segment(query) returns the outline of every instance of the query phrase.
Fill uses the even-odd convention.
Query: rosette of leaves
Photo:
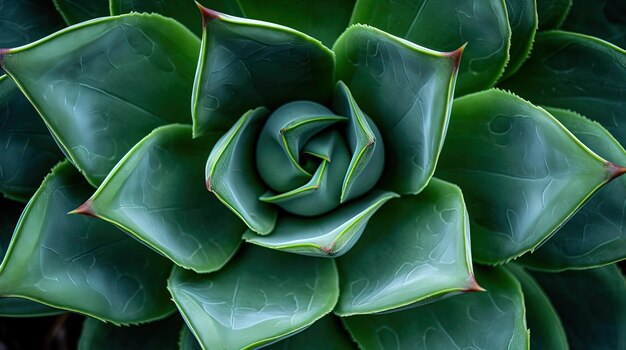
[[[621,348],[625,346],[626,284],[616,263],[626,256],[623,210],[625,201],[626,129],[620,124],[625,117],[626,54],[620,46],[625,13],[617,2],[489,0],[391,2],[382,0],[334,1],[205,1],[207,7],[185,0],[154,2],[133,0],[32,2],[24,0],[0,4],[0,66],[7,75],[0,77],[0,193],[0,252],[5,255],[0,268],[0,316],[31,317],[71,312],[87,315],[79,345],[80,349],[139,348],[250,348],[268,345],[280,348],[529,348]]]

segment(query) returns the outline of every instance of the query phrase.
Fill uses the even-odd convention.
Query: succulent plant
[[[229,349],[267,346],[286,349],[359,348],[618,349],[626,347],[626,283],[617,263],[626,257],[626,229],[624,225],[626,145],[626,94],[625,9],[619,1],[474,0],[240,1],[206,0],[196,6],[191,0],[148,1],[132,0],[19,0],[0,4],[0,98],[0,214],[0,316],[29,317],[75,312],[86,316],[78,346],[83,349],[140,348]]]

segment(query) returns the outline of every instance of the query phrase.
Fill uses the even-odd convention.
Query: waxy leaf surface
[[[109,0],[52,0],[56,8],[60,13],[68,25],[75,24],[93,19],[99,17],[104,17],[109,15]]]
[[[590,35],[610,42],[622,48],[626,48],[626,2],[619,0],[597,0],[593,1],[578,0],[574,1],[564,22],[560,28],[564,30]]]
[[[572,0],[536,0],[538,19],[538,29],[542,31],[559,28],[567,16],[572,4]]]
[[[535,0],[506,0],[507,13],[509,22],[511,27],[511,43],[509,53],[510,57],[503,76],[503,79],[512,75],[518,70],[527,58],[531,49],[538,23],[536,8],[536,4]]]
[[[192,0],[169,0],[165,1],[143,0],[109,0],[111,15],[117,15],[134,12],[140,12],[157,13],[174,19],[184,25],[190,30],[198,36],[202,36],[202,17],[198,10],[196,3]],[[206,0],[200,2],[211,3],[213,7],[214,0]],[[217,10],[224,10],[218,7]]]
[[[83,324],[78,346],[78,350],[148,350],[159,349],[170,350],[177,349],[182,321],[178,315],[174,315],[165,319],[138,326],[117,326],[109,323],[105,323],[93,318],[86,318]]]
[[[180,333],[179,345],[178,350],[202,350],[200,345],[189,328],[186,324],[184,324]]]
[[[339,318],[331,314],[324,317],[316,322],[311,326],[300,332],[268,346],[264,349],[271,350],[340,350],[357,349],[356,344],[350,341],[350,337],[345,330]]]

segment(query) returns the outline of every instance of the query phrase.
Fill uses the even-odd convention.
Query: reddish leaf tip
[[[221,13],[203,6],[203,5],[196,1],[196,5],[197,5],[202,15],[203,21],[203,25],[205,28],[208,22],[213,20],[217,20],[221,18]]]
[[[474,275],[472,275],[468,284],[466,285],[465,292],[484,292],[487,290],[480,286],[476,280]]]
[[[626,173],[626,167],[623,167],[608,161],[607,160],[606,164],[608,176],[609,181],[614,179]]]
[[[97,217],[91,205],[92,203],[91,199],[90,199],[77,208],[69,212],[68,214],[79,214],[93,217]]]
[[[4,67],[4,58],[5,54],[9,52],[9,49],[0,49],[0,66]]]
[[[460,47],[456,50],[449,52],[446,53],[446,56],[451,59],[453,66],[457,71],[460,65],[460,61],[463,53],[467,45],[467,42]]]
[[[209,177],[211,176],[207,177],[206,181],[205,185],[206,183],[206,187],[210,193],[211,191],[212,193],[211,182],[211,177]]]

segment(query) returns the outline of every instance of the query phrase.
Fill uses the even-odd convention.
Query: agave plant
[[[286,349],[359,348],[618,349],[626,347],[626,282],[617,264],[626,256],[625,202],[626,128],[620,124],[626,117],[626,10],[620,1],[449,0],[221,1],[57,0],[53,2],[20,0],[0,3],[0,87],[0,191],[4,196],[0,208],[0,316],[31,317],[73,312],[85,315],[79,349],[230,349],[269,346]]]

